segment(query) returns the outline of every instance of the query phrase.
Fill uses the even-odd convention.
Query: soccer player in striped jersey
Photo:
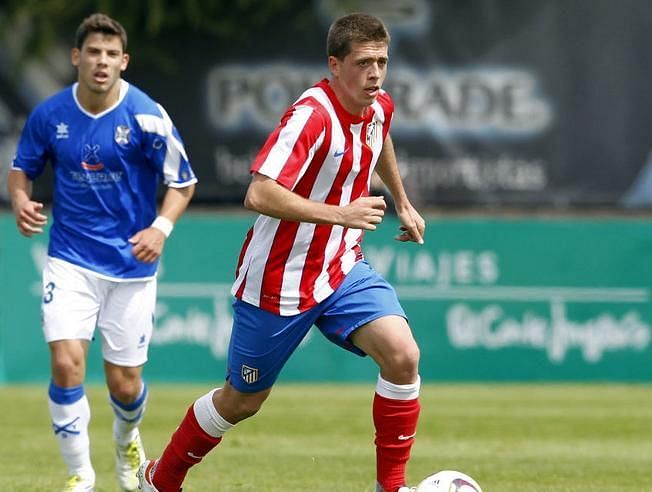
[[[377,464],[376,491],[393,492],[407,490],[405,470],[415,436],[419,411],[419,350],[393,288],[364,259],[361,246],[363,232],[375,230],[386,210],[383,197],[369,196],[371,174],[376,171],[391,193],[402,230],[397,240],[423,243],[425,222],[407,198],[399,173],[389,131],[394,109],[391,97],[382,88],[388,64],[389,33],[380,19],[366,14],[350,14],[335,21],[328,32],[327,51],[331,77],[310,88],[289,108],[256,157],[251,170],[253,177],[245,198],[245,206],[260,214],[246,237],[239,260],[232,292],[235,296],[233,329],[224,386],[210,391],[193,403],[159,459],[146,462],[139,471],[141,491],[178,492],[189,468],[201,460],[233,425],[255,414],[264,403],[283,366],[314,323],[329,340],[358,355],[369,355],[380,366],[373,404]]]
[[[118,22],[102,14],[92,14],[79,25],[71,58],[78,73],[77,82],[39,104],[29,116],[22,133],[7,183],[19,232],[28,237],[42,232],[47,220],[42,204],[31,199],[32,183],[50,161],[54,171],[54,194],[47,263],[43,273],[42,317],[45,338],[50,347],[52,376],[49,388],[49,406],[54,432],[69,473],[64,492],[93,491],[96,476],[91,463],[88,427],[91,411],[83,387],[88,347],[97,326],[100,333],[109,400],[114,413],[113,435],[116,446],[116,473],[121,488],[126,491],[138,490],[137,469],[145,457],[138,429],[147,402],[147,387],[141,377],[152,330],[156,291],[156,270],[166,239],[193,196],[196,181],[178,132],[164,109],[139,89],[120,78],[128,63],[126,31]],[[157,217],[156,193],[161,179],[168,186]]]

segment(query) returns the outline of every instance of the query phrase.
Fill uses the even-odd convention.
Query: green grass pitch
[[[437,384],[422,387],[422,411],[419,431],[407,474],[411,484],[440,469],[458,469],[474,477],[486,492],[597,492],[652,491],[652,387],[644,385],[488,385],[459,385]],[[216,491],[298,492],[303,491],[344,492],[371,492],[374,484],[374,447],[370,412],[373,383],[366,385],[278,385],[259,414],[237,426],[201,464],[190,471],[183,492]],[[46,405],[46,387],[0,386],[0,408],[2,412],[2,436],[0,440],[0,491],[59,491],[66,476],[51,431]],[[151,384],[147,414],[141,430],[149,455],[158,455],[190,403],[209,388],[194,386],[167,386]],[[102,386],[88,386],[92,410],[91,433],[92,455],[98,477],[96,492],[118,491],[113,472],[112,415]]]

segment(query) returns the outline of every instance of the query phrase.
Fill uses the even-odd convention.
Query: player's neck
[[[77,84],[77,89],[76,96],[79,103],[83,108],[83,109],[92,114],[98,114],[114,106],[119,100],[122,83],[120,78],[107,92],[95,92],[90,90],[81,83]]]
[[[358,118],[363,116],[367,108],[366,106],[361,106],[357,105],[348,98],[345,90],[340,86],[338,81],[335,79],[330,81],[330,85],[340,105],[351,115]]]

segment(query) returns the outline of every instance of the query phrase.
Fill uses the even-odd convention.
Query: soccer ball
[[[425,478],[416,488],[416,492],[482,492],[482,490],[477,482],[472,478],[462,472],[450,470],[444,470],[436,473]]]

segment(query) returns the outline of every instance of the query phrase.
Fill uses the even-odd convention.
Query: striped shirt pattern
[[[279,126],[272,132],[254,161],[251,170],[275,180],[288,189],[307,199],[334,205],[345,206],[360,197],[368,196],[371,176],[379,156],[392,119],[394,106],[389,94],[381,90],[376,100],[361,117],[350,114],[341,106],[327,80],[323,80],[302,94],[284,115]],[[237,298],[271,312],[286,316],[296,315],[313,307],[328,297],[340,284],[346,275],[363,256],[361,248],[363,230],[345,228],[338,225],[302,223],[260,215],[247,235],[239,259],[232,291]]]

